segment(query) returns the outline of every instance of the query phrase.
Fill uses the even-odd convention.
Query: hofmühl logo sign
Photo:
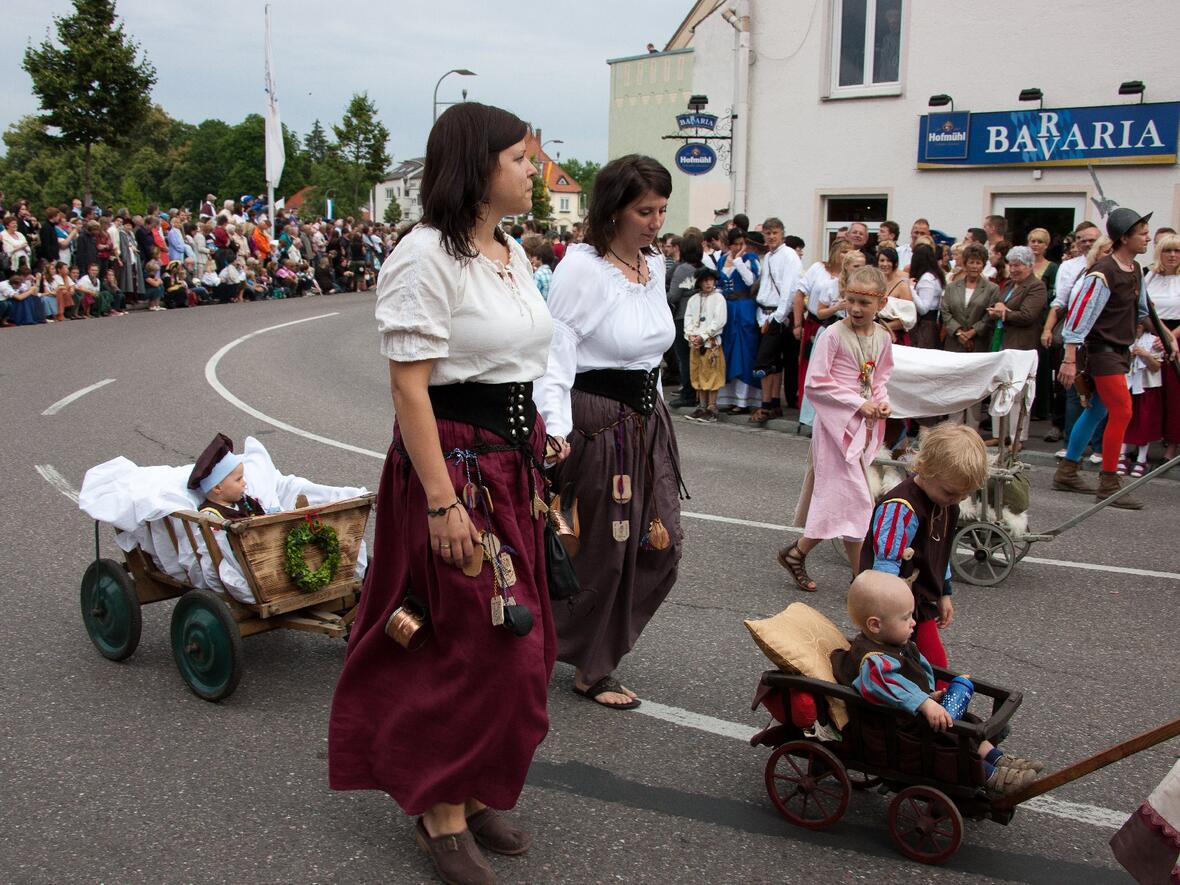
[[[677,152],[675,156],[676,166],[683,172],[690,175],[699,175],[704,174],[712,170],[716,164],[717,158],[716,152],[709,146],[703,143],[686,143]]]

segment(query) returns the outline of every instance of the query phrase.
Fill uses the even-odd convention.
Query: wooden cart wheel
[[[880,777],[867,774],[867,773],[850,769],[845,769],[851,786],[855,789],[865,791],[873,789],[879,786],[883,782]]]
[[[977,522],[966,525],[957,531],[952,544],[951,566],[955,577],[967,583],[979,586],[995,586],[1003,582],[1011,573],[1017,560],[1014,546],[1008,532],[993,523]]]
[[[113,661],[123,661],[134,653],[140,640],[142,624],[140,605],[132,579],[120,564],[110,559],[96,559],[87,569],[81,582],[80,603],[83,621],[88,634],[100,654]]]
[[[946,794],[934,788],[923,786],[909,786],[895,795],[888,808],[888,826],[891,837],[897,849],[909,859],[928,864],[941,864],[950,858],[961,845],[964,829],[963,819],[959,810]]]
[[[1020,562],[1027,556],[1031,549],[1032,545],[1032,541],[1023,541],[1013,540],[1016,562]]]
[[[831,826],[843,816],[850,802],[851,786],[843,764],[827,749],[811,741],[800,740],[786,743],[776,749],[768,760],[765,772],[766,788],[772,802],[784,817],[797,826],[817,830]]]
[[[228,607],[215,593],[200,588],[187,592],[179,598],[173,612],[171,623],[171,642],[174,655],[181,676],[192,691],[204,700],[219,701],[231,695],[239,683],[241,672],[241,635],[236,622]]]

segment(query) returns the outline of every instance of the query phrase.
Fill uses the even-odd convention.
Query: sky
[[[421,155],[432,119],[432,94],[438,78],[452,67],[473,70],[477,77],[448,76],[439,89],[439,101],[457,101],[466,87],[469,99],[502,106],[542,129],[544,140],[561,139],[548,153],[584,160],[606,161],[609,81],[606,59],[641,54],[649,41],[662,48],[693,4],[691,0],[596,0],[506,3],[489,0],[430,0],[408,3],[397,0],[274,0],[271,7],[275,74],[282,121],[302,137],[317,117],[330,134],[353,92],[367,91],[391,135],[389,150],[395,162]],[[198,2],[118,0],[116,9],[127,33],[139,42],[158,73],[153,99],[174,117],[194,123],[213,117],[235,124],[250,112],[264,113],[264,0],[202,0]],[[3,0],[2,21],[7,51],[0,55],[0,129],[39,108],[28,76],[21,67],[24,46],[43,40],[54,16],[72,12],[71,0]]]

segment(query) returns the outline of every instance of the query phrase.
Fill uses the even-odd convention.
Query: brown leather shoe
[[[420,817],[415,825],[415,842],[430,856],[440,880],[448,885],[495,885],[496,879],[492,869],[477,847],[470,830],[465,830],[461,833],[445,835],[434,838],[430,837]]]
[[[510,856],[521,855],[528,851],[532,842],[531,835],[515,827],[506,819],[490,808],[486,808],[467,817],[467,825],[475,840],[483,847],[498,854]]]
[[[1052,481],[1052,489],[1087,494],[1092,494],[1097,491],[1095,487],[1088,484],[1079,474],[1079,462],[1063,459],[1058,465]]]
[[[1099,485],[1096,491],[1096,501],[1102,501],[1111,497],[1121,489],[1121,477],[1116,473],[1101,472],[1099,481]],[[1144,505],[1141,501],[1130,496],[1123,496],[1109,505],[1112,507],[1131,510],[1142,510]]]

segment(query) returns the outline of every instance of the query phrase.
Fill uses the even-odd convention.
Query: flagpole
[[[267,211],[271,226],[271,239],[278,236],[274,226],[276,218],[274,193],[281,176],[285,160],[283,139],[274,76],[271,31],[270,4],[265,5],[265,55],[267,106],[265,129],[265,173],[267,189]]]

